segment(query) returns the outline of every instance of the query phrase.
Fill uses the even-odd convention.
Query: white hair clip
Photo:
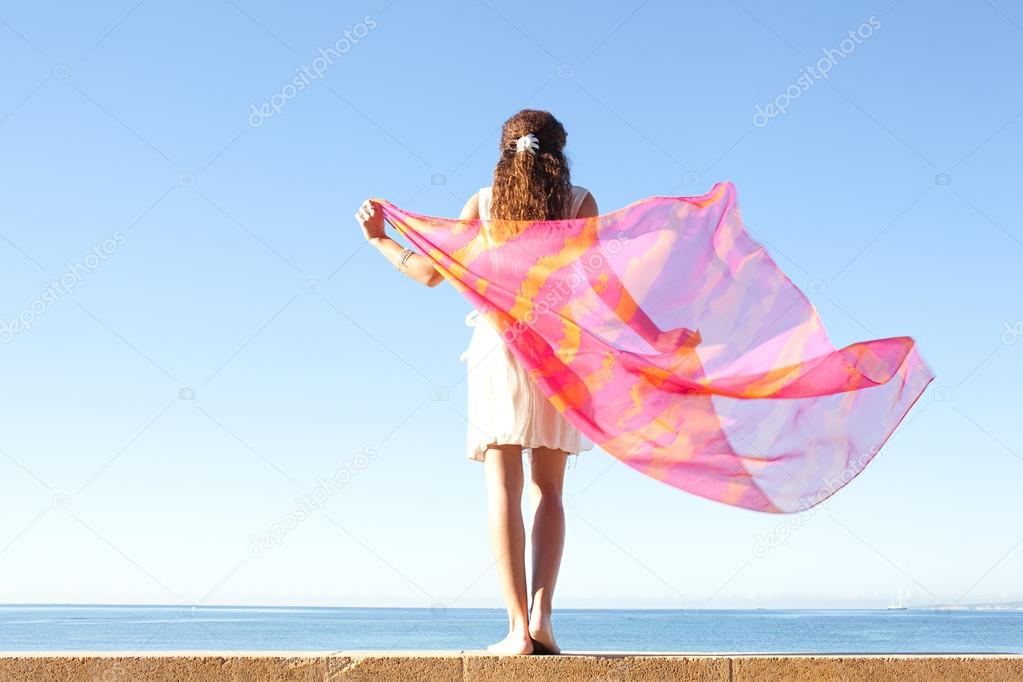
[[[536,154],[539,149],[539,140],[534,134],[529,133],[518,138],[516,144],[516,153],[527,151],[534,155]]]

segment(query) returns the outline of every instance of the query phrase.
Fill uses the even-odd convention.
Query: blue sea
[[[503,610],[486,609],[183,607],[163,606],[0,606],[0,651],[304,650],[414,649],[474,650],[503,637],[506,622]],[[597,610],[567,609],[555,612],[555,628],[562,647],[567,651],[850,653],[1023,653],[1023,611],[831,610]]]

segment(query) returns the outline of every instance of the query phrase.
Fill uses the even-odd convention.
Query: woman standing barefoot
[[[565,523],[562,495],[567,456],[593,447],[548,401],[504,343],[498,331],[475,310],[465,320],[475,329],[469,347],[462,357],[468,364],[468,458],[483,462],[488,493],[489,532],[499,580],[509,618],[508,636],[487,648],[497,654],[560,653],[552,628],[552,601],[564,547]],[[572,185],[564,148],[567,135],[561,123],[548,112],[525,109],[504,122],[500,144],[501,155],[496,166],[492,186],[480,189],[463,207],[460,219],[535,221],[597,216],[599,209],[588,190]],[[382,215],[369,200],[356,213],[367,239],[403,273],[430,287],[443,280],[427,259],[397,244],[386,235]],[[524,484],[523,451],[529,451],[530,495],[533,507],[531,590],[527,591],[525,559],[525,530],[520,507]],[[501,232],[527,223],[488,223],[488,229]]]

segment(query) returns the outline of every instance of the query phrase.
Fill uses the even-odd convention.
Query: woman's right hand
[[[383,215],[372,200],[366,199],[360,207],[355,216],[363,231],[365,238],[370,241],[376,239],[386,237],[385,223]]]

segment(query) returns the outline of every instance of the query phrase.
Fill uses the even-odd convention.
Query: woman
[[[553,594],[561,562],[565,531],[562,491],[567,456],[593,447],[547,400],[503,342],[497,330],[475,310],[466,319],[475,328],[470,346],[462,358],[468,361],[469,426],[468,459],[483,462],[488,492],[489,530],[498,576],[509,618],[509,632],[504,639],[488,647],[489,652],[501,654],[559,653],[551,620]],[[504,123],[500,143],[501,155],[495,168],[492,186],[481,189],[464,205],[459,219],[534,221],[598,216],[597,202],[586,189],[571,184],[568,162],[563,152],[567,135],[561,123],[547,111],[522,110]],[[402,273],[430,287],[443,279],[426,258],[400,246],[386,235],[383,217],[371,201],[364,202],[356,216],[368,240]],[[533,505],[531,592],[527,594],[525,559],[525,533],[520,504],[524,482],[522,452],[529,451],[531,496]],[[488,229],[521,229],[529,223],[488,223]]]

